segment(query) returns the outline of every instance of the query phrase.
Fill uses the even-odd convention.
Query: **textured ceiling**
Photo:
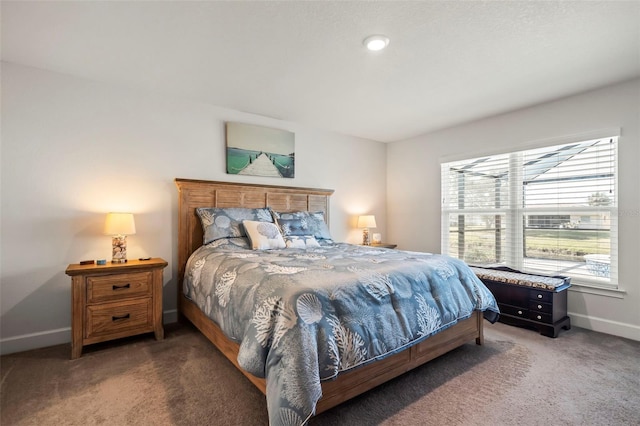
[[[368,2],[57,2],[1,2],[3,60],[133,88],[193,99],[228,108],[276,118],[351,135],[386,142],[404,139],[429,131],[566,96],[640,75],[640,1],[540,1],[520,2],[482,1]],[[381,52],[367,52],[361,42],[367,35],[382,33],[392,39],[388,48]]]

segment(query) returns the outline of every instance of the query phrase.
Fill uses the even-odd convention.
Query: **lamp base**
[[[112,237],[112,259],[111,263],[127,263],[126,239],[126,235],[120,235]]]
[[[364,228],[363,231],[363,240],[362,244],[365,245],[370,245],[369,233],[369,229],[368,228]]]

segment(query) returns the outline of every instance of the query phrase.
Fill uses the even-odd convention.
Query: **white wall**
[[[638,269],[640,257],[640,79],[611,86],[556,101],[423,135],[413,139],[389,144],[387,151],[387,180],[388,226],[390,239],[406,249],[435,252],[440,252],[440,160],[477,156],[488,153],[506,152],[525,148],[537,142],[614,128],[622,129],[619,144],[619,285],[624,292],[593,291],[575,286],[569,292],[568,309],[574,325],[634,339],[640,341],[640,276]]]
[[[297,124],[248,114],[182,99],[137,92],[36,69],[2,62],[1,194],[1,287],[0,350],[6,353],[70,341],[70,278],[63,273],[68,265],[86,259],[110,258],[110,237],[101,234],[107,211],[133,211],[138,234],[128,237],[128,257],[156,256],[165,258],[170,264],[165,271],[164,306],[166,320],[175,319],[177,260],[177,192],[174,182],[175,177],[336,189],[331,201],[330,217],[332,234],[336,240],[358,243],[362,233],[354,227],[355,215],[365,213],[375,214],[379,228],[374,231],[385,233],[386,211],[386,148],[384,144],[322,131]],[[290,130],[296,134],[296,176],[294,180],[226,175],[224,121],[237,121]]]

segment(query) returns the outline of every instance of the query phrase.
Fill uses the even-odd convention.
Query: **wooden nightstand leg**
[[[153,313],[154,333],[156,340],[164,340],[163,317],[162,293],[163,291],[163,273],[162,269],[156,269],[154,272],[154,286],[153,290],[154,294],[153,301]]]
[[[154,333],[156,340],[163,340],[164,338],[164,331],[162,326],[160,326],[158,330],[157,328],[154,332]]]
[[[71,359],[76,359],[82,356],[82,345],[74,344],[72,341],[71,348]]]
[[[75,359],[81,356],[83,344],[83,324],[84,306],[83,308],[84,296],[83,291],[84,289],[83,276],[72,276],[72,304],[71,345],[71,359]]]

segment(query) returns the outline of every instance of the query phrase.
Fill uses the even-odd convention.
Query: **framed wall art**
[[[226,122],[227,174],[233,174],[272,177],[295,178],[295,134],[289,131],[236,122]]]

